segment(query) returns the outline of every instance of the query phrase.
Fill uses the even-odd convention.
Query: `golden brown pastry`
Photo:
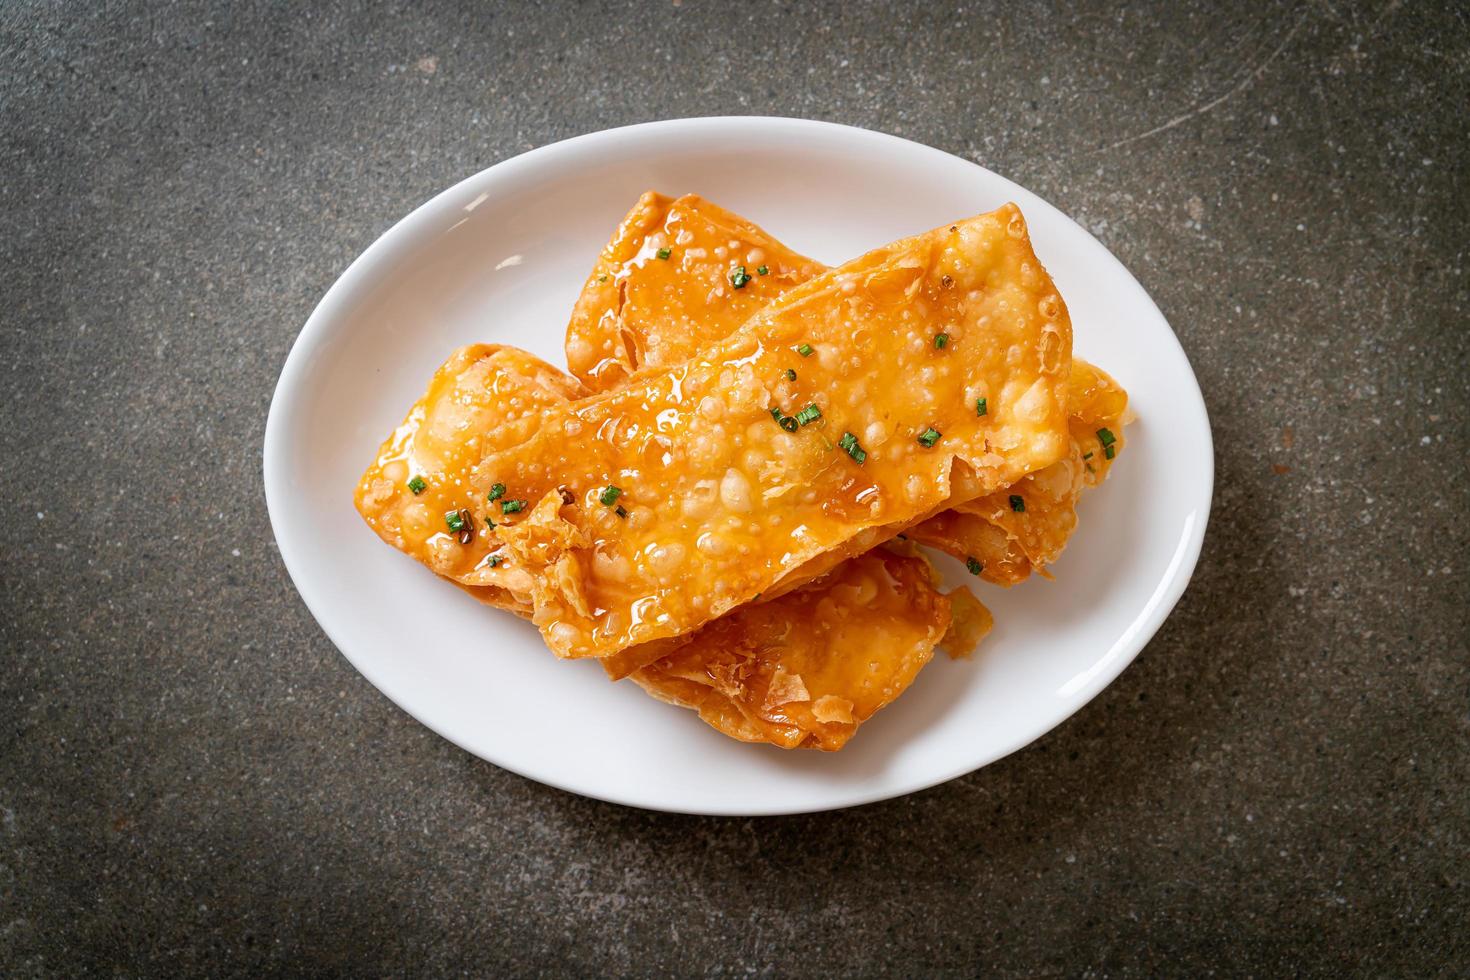
[[[797,591],[770,602],[747,605],[685,637],[672,652],[631,673],[631,679],[657,698],[697,710],[703,720],[730,737],[787,748],[810,747],[831,751],[841,748],[863,723],[910,685],[950,626],[950,599],[936,591],[931,567],[919,556],[902,556],[880,548],[845,562],[820,586]]]
[[[1019,210],[1008,207],[888,245],[787,291],[733,333],[677,367],[640,372],[622,389],[545,412],[533,439],[488,455],[475,470],[466,507],[503,485],[507,525],[497,529],[508,559],[532,574],[533,621],[560,657],[608,656],[630,646],[688,632],[767,591],[866,531],[897,529],[1014,482],[1061,459],[1069,447],[1065,404],[1072,332],[1065,307],[1033,252]],[[725,287],[732,293],[751,285],[737,265]],[[983,397],[991,406],[984,416],[974,406]]]
[[[593,391],[617,390],[638,370],[653,370],[684,362],[700,345],[732,334],[754,311],[823,271],[824,265],[792,251],[758,226],[693,194],[674,199],[649,191],[632,209],[601,254],[578,300],[567,332],[566,349],[570,369]],[[1121,448],[1121,422],[1127,396],[1109,376],[1085,362],[1074,361],[1068,389],[1074,408],[1069,425],[1075,442],[1067,458],[1020,481],[1014,490],[992,494],[910,529],[913,539],[951,553],[984,579],[1009,587],[1056,560],[1075,525],[1075,506],[1083,488],[1098,483],[1106,471],[1098,434],[1105,429],[1117,439],[1114,452]],[[725,288],[738,270],[751,277],[740,290]],[[947,345],[955,338],[936,329],[933,343]],[[988,395],[977,397],[976,411],[990,411]],[[1088,480],[1084,452],[1097,457]],[[1107,400],[1097,396],[1099,388],[1111,393]]]
[[[931,566],[921,555],[875,553],[849,562],[807,590],[771,602],[747,606],[693,634],[628,649],[603,662],[615,678],[635,673],[637,682],[664,699],[703,708],[700,715],[725,734],[787,746],[839,748],[862,721],[904,690],[949,624],[950,600],[938,592]],[[436,372],[425,393],[384,446],[358,486],[357,505],[366,520],[383,539],[491,605],[528,617],[531,613],[529,573],[502,559],[492,504],[474,510],[463,535],[450,531],[444,520],[463,491],[478,451],[526,440],[534,430],[538,413],[583,394],[578,382],[525,352],[493,345],[472,345],[458,351]],[[812,705],[783,702],[766,710],[767,689],[753,702],[734,687],[696,691],[701,661],[709,660],[709,677],[783,678],[793,669],[816,685]],[[842,658],[861,648],[863,669],[843,672]],[[733,721],[743,708],[750,712],[750,721]]]

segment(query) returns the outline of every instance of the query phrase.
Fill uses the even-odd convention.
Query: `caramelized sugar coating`
[[[565,347],[569,369],[594,392],[620,388],[638,368],[680,365],[710,343],[728,335],[783,292],[825,271],[824,265],[788,249],[757,226],[693,194],[674,200],[650,191],[636,203],[601,254],[578,299],[568,327]],[[737,288],[730,279],[742,267],[750,279]]]
[[[543,413],[537,434],[525,443],[486,455],[471,478],[471,502],[498,484],[528,509],[495,530],[513,562],[531,573],[534,620],[552,651],[562,656],[607,656],[632,645],[684,634],[775,587],[805,564],[871,528],[898,527],[1009,484],[1060,459],[1069,450],[1064,390],[1070,371],[1071,325],[1064,305],[1032,250],[1019,209],[1008,207],[891,244],[787,291],[731,334],[675,368],[641,370],[625,388]],[[974,475],[963,497],[951,499],[951,473],[958,460]],[[616,487],[624,517],[603,500]],[[981,397],[992,407],[983,417],[973,407]],[[947,344],[934,344],[936,328],[947,334]]]
[[[383,443],[375,460],[359,481],[354,500],[360,515],[385,542],[422,562],[432,570],[472,589],[475,595],[490,604],[530,614],[528,573],[491,555],[501,547],[490,526],[497,510],[484,496],[472,500],[469,483],[472,467],[486,454],[527,440],[536,430],[541,412],[587,395],[580,383],[530,354],[508,346],[477,344],[458,349],[434,374],[424,395],[415,403],[400,426]],[[445,515],[467,510],[462,530],[452,530]]]
[[[732,334],[753,312],[826,269],[823,265],[793,252],[762,228],[693,194],[673,199],[650,191],[639,200],[603,251],[580,296],[568,328],[566,351],[571,370],[594,392],[621,388],[634,372],[682,364],[700,345]],[[1113,380],[1089,364],[1075,361],[1068,391],[1077,404],[1069,425],[1074,434],[1073,453],[1046,470],[1027,477],[1013,490],[1027,501],[1025,511],[1014,511],[1009,492],[999,492],[913,527],[910,537],[954,555],[991,583],[1012,586],[1057,559],[1076,523],[1075,504],[1082,488],[1099,483],[1107,468],[1094,463],[1088,478],[1082,453],[1098,449],[1095,429],[1110,422],[1121,440],[1122,406],[1110,413],[1090,404],[1097,377],[1126,404],[1126,396]],[[728,279],[741,264],[752,279],[736,291]],[[800,376],[801,364],[791,367]]]
[[[1033,569],[1046,576],[1045,567],[1058,559],[1077,523],[1076,506],[1083,490],[1102,482],[1124,443],[1123,422],[1127,408],[1127,394],[1109,375],[1084,361],[1074,360],[1068,386],[1070,451],[1066,457],[1008,487],[964,503],[915,527],[909,536],[964,560],[985,563],[980,575],[1005,586],[1023,580]],[[1103,444],[1103,433],[1112,441]]]
[[[534,430],[539,412],[584,394],[578,382],[527,353],[491,345],[476,345],[456,351],[433,377],[425,393],[385,443],[358,487],[357,504],[365,519],[385,541],[458,584],[481,601],[529,617],[532,610],[528,572],[506,561],[489,562],[500,539],[487,528],[496,508],[487,502],[483,514],[476,507],[471,540],[463,545],[444,523],[443,513],[455,509],[479,450],[526,440]],[[870,679],[897,695],[927,659],[947,620],[948,600],[935,591],[928,562],[911,552],[903,565],[871,558],[812,585],[806,594],[763,606],[760,614],[740,610],[700,634],[704,651],[722,645],[738,653],[748,674],[775,676],[782,647],[768,643],[783,615],[782,644],[807,652],[851,632],[833,628],[833,623],[869,624],[874,643],[866,655],[875,666]],[[822,703],[824,713],[851,701],[855,721],[818,724],[820,739],[834,748],[886,700],[874,696],[861,677],[844,682],[833,663],[818,674],[835,700]],[[603,662],[615,678],[627,675],[690,642],[686,636],[627,649]],[[780,745],[791,744],[790,727],[765,727],[746,734],[761,741],[770,733]],[[680,685],[673,679],[659,680],[657,669],[644,674],[646,685]],[[677,661],[687,671],[697,660],[694,650],[682,650]],[[509,530],[523,534],[536,526],[529,521]],[[416,494],[409,482],[416,477],[425,482]]]
[[[658,698],[696,710],[703,720],[726,735],[749,742],[767,742],[782,748],[840,749],[860,725],[909,686],[950,626],[950,600],[935,589],[932,570],[922,557],[902,556],[880,548],[844,563],[819,587],[799,591],[772,601],[745,606],[675,642],[673,651],[630,673],[633,680]]]

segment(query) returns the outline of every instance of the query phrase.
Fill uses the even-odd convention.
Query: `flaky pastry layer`
[[[898,526],[1014,482],[1060,459],[1068,449],[1064,390],[1070,370],[1071,327],[1065,307],[1031,248],[1021,212],[1011,206],[887,246],[788,290],[731,334],[674,368],[638,371],[624,388],[546,412],[532,440],[486,456],[471,479],[472,500],[501,485],[531,513],[496,529],[512,558],[532,574],[534,619],[550,648],[561,656],[608,656],[626,647],[688,632],[772,588],[813,560],[869,529]],[[973,477],[963,499],[951,499],[951,472],[960,461]],[[982,397],[992,407],[982,416],[974,407]],[[604,502],[615,487],[617,507]]]

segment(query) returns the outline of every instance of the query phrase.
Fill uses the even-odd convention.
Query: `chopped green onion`
[[[1081,457],[1085,460],[1091,459],[1094,455],[1094,453],[1090,451],[1086,453]]]
[[[943,331],[934,336],[934,345],[936,349],[943,349],[946,347],[949,340],[949,335]]]
[[[1099,428],[1096,434],[1101,444],[1106,447],[1112,445],[1116,440],[1114,435],[1108,428]]]
[[[983,564],[972,556],[966,557],[966,566],[971,575],[979,576],[983,570]]]
[[[664,260],[670,259],[671,253],[671,248],[665,247],[657,249],[657,258]]]
[[[779,423],[783,429],[789,432],[795,432],[799,427],[799,423],[795,417],[786,416],[782,418]]]
[[[605,274],[598,276],[597,281],[599,283],[605,283],[609,277]]]
[[[790,369],[788,368],[785,373],[786,377],[788,381],[797,381],[797,374],[794,369]]]
[[[795,419],[799,425],[806,425],[822,417],[820,409],[814,404],[810,404],[807,408],[803,409],[796,414]]]
[[[1086,463],[1085,466],[1088,472],[1095,474],[1095,470],[1091,463]]]
[[[932,448],[941,436],[942,433],[930,426],[916,438],[919,443],[927,448]]]
[[[407,486],[414,495],[420,495],[427,487],[427,483],[421,476],[416,476],[408,481]]]
[[[976,408],[977,416],[986,416],[988,413],[988,406],[986,398],[979,398],[976,402]]]
[[[614,513],[620,518],[626,518],[628,514],[627,510],[621,505],[617,505],[614,509]]]
[[[855,435],[850,432],[845,432],[838,444],[854,460],[861,465],[865,462],[867,454],[861,447]]]
[[[494,483],[487,494],[487,500],[493,502],[503,497],[506,492],[506,486],[502,483]]]
[[[746,268],[742,265],[737,267],[730,277],[730,280],[733,288],[738,289],[742,288],[749,282],[752,277],[746,272]]]
[[[496,568],[504,561],[503,557],[499,555],[491,555],[488,559],[489,568]]]
[[[1025,512],[1025,502],[1022,496],[1013,494],[1009,496],[1009,503],[1013,512]]]
[[[780,423],[783,417],[779,407],[772,406],[769,410],[774,420]]]
[[[1116,451],[1116,446],[1111,444],[1104,447],[1104,454],[1106,459],[1110,460],[1114,459]]]
[[[501,512],[504,514],[516,513],[524,510],[526,504],[526,500],[501,500]]]
[[[757,273],[762,276],[765,276],[769,274],[769,269],[766,265],[762,265],[757,268]]]
[[[453,510],[445,513],[444,517],[447,525],[450,531],[459,532],[465,529],[466,525],[465,517],[461,510]]]
[[[620,488],[614,485],[609,485],[601,491],[599,499],[602,504],[606,506],[610,506],[614,505],[623,492]]]
[[[804,343],[797,348],[797,352],[803,357],[807,357],[814,353],[814,349],[811,345]]]

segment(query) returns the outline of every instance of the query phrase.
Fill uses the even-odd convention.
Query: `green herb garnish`
[[[798,424],[803,426],[811,423],[822,417],[820,409],[814,404],[810,404],[807,408],[803,409],[796,414],[795,419]]]
[[[620,488],[614,485],[607,485],[601,492],[599,498],[601,503],[606,506],[610,506],[614,505],[623,492]]]
[[[505,560],[499,555],[491,555],[488,559],[488,564],[490,568],[496,568]]]
[[[1113,433],[1108,428],[1099,428],[1096,434],[1101,444],[1106,447],[1115,443],[1116,439]]]
[[[855,435],[850,432],[845,432],[838,444],[846,453],[860,465],[865,462],[867,455],[860,445]]]
[[[742,265],[737,267],[730,277],[730,281],[733,288],[738,289],[742,288],[749,282],[752,277],[746,272],[746,268]]]
[[[664,247],[658,249],[656,254],[658,259],[665,260],[669,259],[671,255],[671,248]]]
[[[1106,459],[1110,460],[1114,459],[1116,451],[1116,445],[1108,445],[1104,447],[1104,454]]]
[[[977,416],[986,416],[988,412],[987,398],[979,398],[976,402],[976,408]]]
[[[811,345],[804,343],[797,348],[797,352],[803,357],[807,357],[814,353],[814,349]]]
[[[614,509],[614,513],[620,518],[626,518],[628,514],[627,510],[621,505],[617,505]]]
[[[932,427],[929,427],[916,438],[919,443],[927,448],[932,448],[941,437],[941,433]]]
[[[504,496],[506,492],[506,486],[501,483],[494,483],[487,494],[487,500],[492,503]]]
[[[1009,496],[1009,503],[1013,512],[1025,512],[1025,502],[1022,496],[1013,494]]]
[[[422,477],[416,476],[407,482],[407,486],[414,495],[420,495],[427,487],[427,483]]]
[[[453,510],[445,513],[444,517],[447,526],[450,531],[457,532],[463,531],[466,527],[466,521],[464,513],[460,510]]]
[[[943,349],[946,347],[949,340],[949,336],[946,332],[941,332],[936,334],[933,341],[935,349]]]
[[[762,265],[757,268],[757,273],[762,276],[765,276],[769,274],[769,269],[766,265]]]
[[[797,380],[797,374],[794,369],[788,368],[785,373],[787,380],[793,382]]]
[[[971,575],[979,576],[983,570],[983,564],[972,556],[966,558],[966,566]]]
[[[800,424],[795,417],[786,416],[781,418],[779,422],[780,426],[785,430],[789,432],[796,432]]]
[[[526,500],[502,500],[500,505],[502,514],[507,514],[516,513],[524,510],[526,504]]]

